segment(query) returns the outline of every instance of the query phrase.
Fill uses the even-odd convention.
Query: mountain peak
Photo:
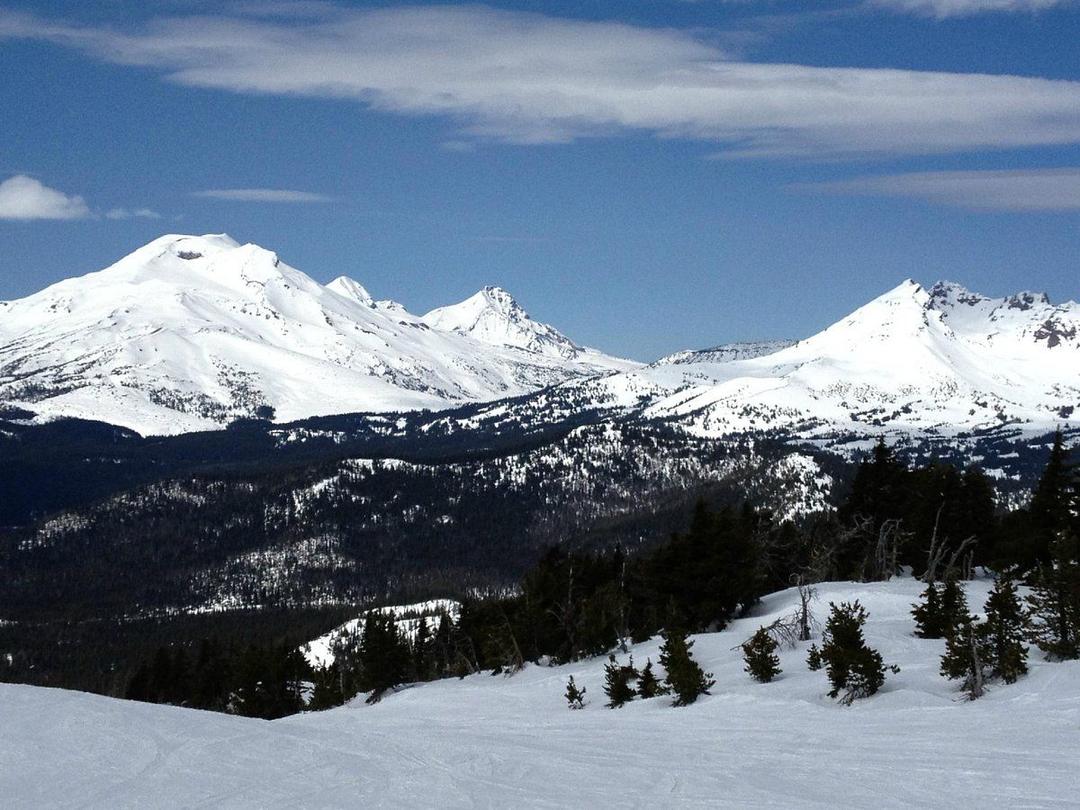
[[[432,310],[422,317],[423,322],[432,328],[464,334],[484,343],[522,348],[540,354],[571,359],[582,353],[582,349],[551,326],[533,320],[507,290],[496,286],[486,286],[475,294],[457,304]]]
[[[348,299],[366,306],[371,306],[373,303],[373,299],[367,290],[360,283],[349,277],[343,275],[336,278],[325,286],[326,288]]]
[[[26,298],[0,304],[0,367],[20,371],[0,380],[0,403],[32,403],[36,420],[68,416],[101,419],[146,433],[169,433],[205,429],[269,411],[282,420],[332,413],[438,408],[522,394],[568,380],[625,367],[626,362],[578,347],[550,327],[532,321],[503,289],[488,288],[444,313],[454,328],[432,329],[394,302],[373,302],[364,286],[344,276],[325,286],[256,244],[241,244],[224,235],[171,235],[161,236],[102,271],[64,280]]]

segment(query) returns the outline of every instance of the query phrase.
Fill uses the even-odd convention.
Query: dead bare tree
[[[868,581],[876,581],[887,580],[897,573],[900,546],[907,535],[902,530],[902,522],[899,518],[882,521],[873,550],[864,563],[863,570],[863,580]]]
[[[945,552],[945,544],[939,540],[940,518],[945,505],[943,500],[936,513],[928,553],[927,566],[923,575],[923,580],[928,584],[933,584],[936,580],[937,569]]]
[[[972,548],[969,554],[969,559],[963,561],[962,567],[958,569],[957,564],[963,556],[976,541],[976,536],[972,535],[963,540],[951,553],[946,563],[945,559],[951,548],[947,537],[939,536],[939,517],[944,504],[939,509],[928,553],[927,566],[922,578],[928,584],[932,584],[938,580],[938,570],[942,568],[941,575],[943,579],[961,572],[965,580],[970,578],[974,552]]]
[[[767,634],[782,647],[796,648],[798,642],[809,640],[817,624],[810,608],[810,603],[816,599],[816,589],[804,582],[802,574],[793,576],[800,602],[799,606],[788,616],[780,617],[764,628]],[[733,650],[741,648],[750,640],[749,639],[731,648]]]
[[[794,577],[800,604],[796,612],[796,621],[798,630],[797,641],[805,641],[810,640],[816,622],[810,609],[810,603],[816,599],[816,589],[806,583],[802,574],[794,575]]]
[[[945,568],[944,575],[947,577],[953,575],[958,571],[963,574],[966,568],[966,575],[962,578],[970,579],[971,565],[974,554],[974,549],[971,550],[966,561],[961,569],[957,569],[957,563],[966,550],[975,543],[977,539],[975,535],[971,535],[963,540],[952,554]]]
[[[504,610],[500,609],[504,625],[504,634],[500,641],[500,657],[503,672],[509,676],[524,668],[524,658],[509,619]]]

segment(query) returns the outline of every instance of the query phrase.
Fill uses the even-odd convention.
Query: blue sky
[[[276,250],[286,261],[325,282],[342,273],[418,312],[466,297],[485,283],[505,286],[533,314],[582,342],[646,360],[674,350],[744,339],[805,336],[909,276],[928,284],[945,277],[992,295],[1037,288],[1057,299],[1080,297],[1080,3],[1064,0],[677,0],[405,5],[386,3],[84,2],[0,2],[0,298],[21,297],[64,277],[98,269],[164,232],[223,232]]]

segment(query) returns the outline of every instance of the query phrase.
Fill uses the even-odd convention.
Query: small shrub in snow
[[[692,704],[701,695],[706,694],[715,683],[711,678],[711,673],[705,673],[693,659],[690,652],[694,642],[688,640],[685,633],[673,630],[663,632],[664,642],[660,651],[660,662],[667,672],[666,683],[675,696],[674,706],[682,706]]]
[[[637,680],[638,674],[633,666],[632,659],[629,665],[620,665],[613,654],[609,658],[609,663],[605,665],[605,680],[604,691],[608,698],[608,708],[619,708],[627,702],[633,700],[636,694],[632,682]]]
[[[935,639],[943,638],[941,607],[941,595],[936,583],[930,582],[921,596],[922,602],[913,606],[912,613],[916,623],[916,635],[922,638]]]
[[[985,648],[981,638],[981,629],[974,620],[969,620],[951,634],[947,640],[946,651],[942,658],[940,671],[943,676],[949,679],[962,681],[961,688],[969,700],[977,699],[985,693],[986,668],[987,664],[983,656]]]
[[[640,698],[647,699],[659,696],[667,692],[656,676],[653,670],[653,666],[651,660],[647,660],[647,664],[640,674],[638,681],[637,693]]]
[[[567,685],[565,695],[568,705],[571,710],[581,710],[584,706],[584,700],[587,689],[586,687],[577,688],[573,676],[570,676]]]
[[[818,671],[823,667],[824,663],[821,656],[821,652],[817,645],[813,644],[808,651],[807,662],[808,668],[812,671]]]
[[[780,672],[779,659],[775,653],[778,646],[777,642],[769,634],[766,628],[762,627],[758,629],[754,636],[742,645],[744,655],[745,669],[756,681],[764,683],[770,681]]]
[[[881,655],[875,650],[866,646],[862,632],[867,616],[865,609],[856,601],[852,603],[830,604],[831,613],[826,625],[820,657],[824,663],[832,689],[828,693],[830,697],[837,698],[847,706],[856,699],[868,697],[876,693],[884,683],[885,669]]]

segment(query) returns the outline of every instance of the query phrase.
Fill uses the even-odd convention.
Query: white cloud
[[[814,156],[919,154],[1080,143],[1080,83],[1024,77],[862,68],[829,68],[737,61],[711,43],[687,32],[471,7],[408,7],[356,10],[306,3],[304,15],[288,19],[246,14],[159,19],[143,27],[124,30],[76,26],[23,15],[0,15],[0,35],[37,38],[79,49],[108,62],[158,69],[172,82],[235,92],[351,99],[375,109],[406,115],[444,115],[458,123],[457,140],[493,140],[520,143],[562,142],[589,136],[636,133],[720,143],[729,156],[809,155]]]
[[[925,172],[861,177],[845,181],[798,185],[792,188],[816,192],[911,198],[938,204],[971,209],[1007,211],[1080,211],[1080,168],[1030,170],[990,170]]]
[[[147,208],[128,209],[126,208],[112,208],[104,214],[105,218],[113,220],[140,219],[160,219],[161,215],[157,212]]]
[[[871,0],[876,5],[891,8],[897,10],[935,17],[940,19],[973,15],[990,12],[1036,12],[1071,3],[1073,0]]]
[[[23,175],[17,175],[0,182],[0,220],[71,220],[89,217],[90,212],[82,197],[73,195],[69,196],[60,191],[47,187],[35,178]]]
[[[255,202],[278,203],[320,203],[333,201],[331,197],[325,195],[295,190],[254,188],[244,189],[218,189],[193,192],[191,196],[221,200]]]

